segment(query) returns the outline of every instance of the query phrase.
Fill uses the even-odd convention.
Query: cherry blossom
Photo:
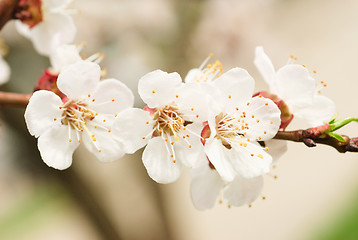
[[[201,141],[200,132],[203,127],[202,122],[206,121],[207,115],[207,108],[206,96],[190,85],[184,85],[178,73],[167,73],[160,70],[156,70],[145,75],[139,80],[138,89],[140,95],[142,99],[147,105],[146,110],[131,108],[123,111],[119,113],[114,125],[113,130],[123,141],[126,147],[126,153],[133,153],[146,145],[142,158],[144,164],[150,177],[159,183],[169,183],[175,181],[180,175],[183,164],[189,167],[194,167],[200,160],[204,161],[205,157]]]
[[[72,162],[72,155],[76,148],[83,142],[87,149],[91,152],[101,161],[107,162],[115,160],[121,157],[124,153],[124,147],[120,141],[112,133],[112,125],[117,113],[133,105],[134,98],[131,91],[120,81],[113,79],[109,79],[100,81],[101,70],[98,64],[87,61],[80,61],[64,68],[59,75],[57,83],[59,90],[67,95],[67,101],[63,102],[60,97],[51,91],[41,90],[35,92],[31,98],[25,112],[25,119],[30,134],[38,138],[38,146],[42,159],[47,165],[60,170],[68,168]]]
[[[327,122],[336,112],[335,105],[333,101],[326,97],[321,95],[322,86],[327,85],[323,82],[316,82],[304,65],[295,64],[290,62],[276,71],[270,59],[264,52],[262,47],[257,47],[256,49],[254,62],[259,71],[266,82],[269,86],[271,93],[276,95],[286,103],[293,114],[297,116],[305,119],[313,126],[317,126]]]
[[[215,168],[224,181],[231,182],[238,175],[247,178],[253,178],[269,172],[271,166],[272,160],[271,156],[267,153],[268,148],[263,148],[254,141],[264,141],[273,138],[278,130],[280,123],[280,112],[276,105],[269,99],[260,96],[252,97],[254,89],[254,80],[244,69],[238,68],[233,68],[214,81],[215,88],[219,89],[221,94],[215,97],[217,103],[217,107],[210,108],[208,123],[207,128],[203,130],[202,134],[210,137],[206,138],[204,150],[210,162]]]
[[[68,8],[72,1],[73,0],[60,0],[56,1],[52,0],[44,0],[40,1],[30,1],[30,4],[36,5],[32,8],[38,9],[36,16],[31,17],[36,17],[36,21],[29,21],[26,17],[24,21],[18,20],[16,24],[18,32],[32,41],[35,49],[42,55],[49,55],[53,49],[64,44],[71,43],[74,39],[76,33],[76,29],[72,17],[70,16],[74,11]],[[19,20],[23,17],[19,16],[18,15]]]

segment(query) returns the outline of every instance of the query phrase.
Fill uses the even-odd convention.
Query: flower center
[[[231,143],[240,136],[244,135],[239,133],[240,126],[242,126],[241,122],[238,122],[236,118],[234,116],[222,113],[221,113],[215,117],[216,127],[216,133],[217,133],[216,137],[221,140],[223,144],[226,148],[231,149]],[[247,125],[246,127],[243,127],[248,129]]]
[[[218,60],[217,60],[212,64],[207,64],[210,59],[211,59],[213,55],[211,53],[204,61],[199,68],[200,72],[195,78],[195,81],[198,82],[211,82],[215,80],[216,78],[220,77],[223,73],[223,68],[221,62]]]
[[[101,151],[96,143],[97,140],[95,134],[91,133],[95,129],[100,128],[105,130],[110,133],[112,131],[98,122],[106,123],[106,119],[102,118],[100,122],[98,117],[100,117],[96,111],[90,109],[89,105],[85,99],[77,99],[75,100],[68,100],[64,105],[58,108],[63,110],[62,116],[60,120],[63,125],[67,125],[68,127],[69,142],[72,142],[72,131],[75,130],[78,142],[81,142],[81,133],[83,132],[87,134],[92,141],[92,142],[99,152]],[[54,121],[58,120],[55,117]]]
[[[173,136],[174,134],[175,141],[176,141],[180,140],[177,134],[183,127],[184,129],[184,122],[185,122],[181,115],[178,111],[178,107],[171,105],[170,106],[166,106],[156,111],[153,118],[156,122],[155,128],[158,135],[166,135]]]

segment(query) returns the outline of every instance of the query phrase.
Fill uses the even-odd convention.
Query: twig
[[[303,142],[306,146],[311,147],[315,147],[317,143],[330,146],[335,148],[338,152],[342,153],[349,152],[358,152],[358,138],[350,138],[344,135],[342,136],[346,141],[344,142],[340,141],[335,138],[321,132],[317,132],[317,128],[311,128],[306,130],[286,131],[279,131],[274,138],[275,139],[285,140],[297,142]]]
[[[24,108],[26,107],[31,96],[31,94],[24,94],[14,93],[4,92],[0,92],[0,106],[3,107],[17,107]]]
[[[13,19],[13,15],[19,0],[0,0],[0,31],[6,23],[10,20]]]

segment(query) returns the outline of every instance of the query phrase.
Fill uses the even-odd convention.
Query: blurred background
[[[217,204],[213,209],[201,212],[193,207],[190,197],[190,178],[188,172],[184,172],[180,179],[173,184],[159,185],[149,178],[141,161],[142,150],[109,164],[99,162],[82,147],[75,152],[72,168],[64,171],[57,171],[44,165],[39,155],[34,138],[28,134],[23,117],[24,109],[2,108],[0,115],[0,240],[49,240],[66,239],[87,240],[118,239],[158,239],[179,240],[250,239],[301,240],[326,239],[358,239],[358,155],[353,153],[340,154],[330,147],[322,146],[310,149],[301,144],[289,143],[289,150],[279,161],[272,174],[266,176],[262,197],[255,201],[251,207],[229,208],[224,204]],[[286,63],[290,55],[298,56],[298,63],[307,65],[310,70],[317,70],[316,79],[326,81],[328,85],[322,93],[335,101],[340,117],[358,116],[357,98],[358,38],[358,0],[188,0],[76,0],[72,7],[80,10],[80,14],[74,15],[78,31],[75,43],[84,41],[88,44],[82,53],[88,56],[95,52],[101,52],[106,56],[100,65],[107,70],[107,76],[119,79],[128,85],[136,95],[136,107],[144,107],[137,93],[137,82],[143,74],[158,68],[168,72],[177,71],[183,78],[191,68],[198,67],[210,52],[222,62],[226,71],[235,66],[246,68],[256,81],[256,90],[268,89],[253,64],[255,46],[262,45],[277,69]],[[50,66],[47,58],[38,55],[34,50],[31,43],[16,32],[14,22],[9,22],[0,34],[10,50],[6,58],[12,69],[11,79],[0,90],[26,93],[30,93],[43,70]],[[358,125],[352,124],[340,130],[342,134],[358,137]],[[289,129],[308,127],[305,123],[295,119]]]

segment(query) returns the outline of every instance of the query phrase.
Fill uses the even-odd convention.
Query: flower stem
[[[26,107],[31,96],[31,94],[22,94],[16,93],[0,92],[0,106],[3,107],[17,107],[24,108]]]

